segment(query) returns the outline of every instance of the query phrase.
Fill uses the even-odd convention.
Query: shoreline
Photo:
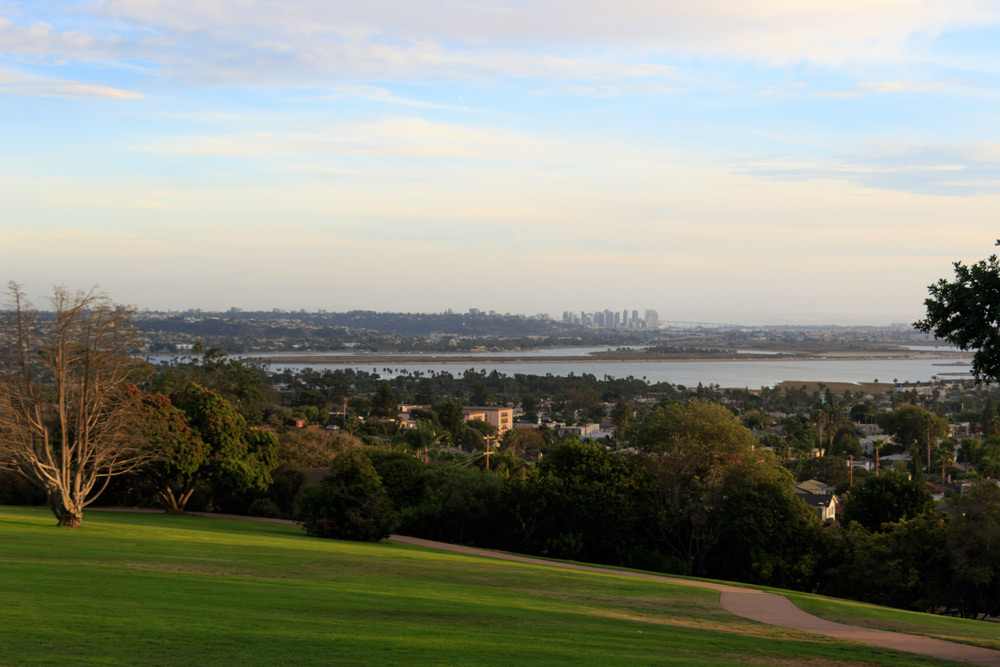
[[[942,360],[941,366],[960,367],[971,361],[972,353],[957,353],[905,352],[894,354],[882,351],[850,353],[839,352],[823,353],[795,353],[766,355],[746,354],[693,355],[638,355],[603,353],[598,355],[560,356],[494,356],[420,355],[407,354],[393,355],[303,355],[272,354],[248,355],[246,357],[268,362],[273,365],[357,366],[380,365],[422,365],[426,364],[455,365],[483,364],[494,365],[522,364],[637,363],[671,363],[696,362],[700,363],[745,361],[749,362],[776,361],[806,362],[815,361],[936,360]]]

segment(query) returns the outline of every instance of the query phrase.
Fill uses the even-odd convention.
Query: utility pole
[[[486,470],[489,471],[490,469],[490,453],[491,455],[490,444],[491,444],[488,436],[484,436],[486,447],[485,451],[486,461]]]

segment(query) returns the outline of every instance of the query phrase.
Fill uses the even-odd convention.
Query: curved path
[[[1000,667],[1000,651],[916,635],[885,631],[833,622],[809,614],[796,607],[784,596],[757,590],[704,581],[700,581],[572,563],[563,563],[525,556],[392,534],[390,541],[441,550],[516,562],[607,574],[700,587],[720,591],[720,605],[732,614],[767,624],[829,636],[835,638],[984,667]],[[297,523],[287,520],[197,512],[188,512],[203,517],[286,524]],[[92,508],[96,510],[115,511],[162,512],[158,510],[116,508]]]
[[[659,575],[559,562],[396,535],[392,535],[391,541],[454,552],[511,561],[660,581],[712,589],[721,592],[721,606],[733,614],[767,624],[821,634],[826,636],[968,664],[989,667],[1000,667],[1000,651],[921,636],[879,630],[837,623],[825,620],[802,611],[783,596],[756,590],[715,583],[675,578]]]

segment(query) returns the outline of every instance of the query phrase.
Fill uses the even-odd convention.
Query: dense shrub
[[[296,504],[296,519],[302,521],[307,534],[322,537],[363,541],[377,541],[388,536],[393,529],[394,517],[391,502],[375,470],[365,455],[356,449],[342,453],[334,460],[329,473],[318,485],[307,486],[300,495]]]
[[[567,439],[547,449],[534,474],[512,484],[516,496],[517,522],[527,550],[559,558],[571,558],[614,564],[624,563],[623,554],[632,554],[642,550],[647,541],[646,528],[652,517],[655,489],[652,479],[635,459],[612,453],[602,446],[573,439]]]
[[[267,490],[263,497],[274,503],[279,510],[281,518],[290,518],[294,512],[294,501],[306,483],[306,476],[301,467],[294,463],[284,462],[272,472],[272,484]]]
[[[504,481],[491,473],[476,469],[454,467],[434,469],[428,476],[424,499],[418,504],[404,509],[400,514],[400,533],[453,543],[481,546],[499,546],[506,542],[504,534],[509,532],[505,518],[508,514],[506,505],[503,501]]]
[[[844,505],[841,519],[844,524],[856,522],[872,532],[882,530],[883,526],[919,516],[934,511],[934,502],[930,492],[923,483],[908,478],[904,473],[891,471],[876,477],[868,477],[864,479],[851,490]]]
[[[755,478],[741,478],[726,484],[718,506],[712,513],[710,529],[718,538],[706,557],[706,572],[712,577],[807,590],[813,578],[821,524],[814,510],[794,494],[790,481],[776,476],[759,475]]]
[[[369,449],[367,454],[396,510],[400,512],[406,508],[420,504],[424,500],[428,476],[430,470],[427,465],[411,454],[403,452]]]
[[[258,498],[252,502],[247,512],[248,516],[268,518],[283,518],[283,514],[275,502],[268,498]]]
[[[821,585],[822,593],[871,603],[921,611],[930,611],[938,608],[946,599],[952,567],[952,555],[946,546],[950,528],[946,516],[922,515],[905,521],[881,524],[877,532],[870,531],[857,522],[829,531],[826,537],[836,542],[837,557],[825,573]]]

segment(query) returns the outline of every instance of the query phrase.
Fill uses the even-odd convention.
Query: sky
[[[24,284],[39,304],[52,285],[103,289],[115,300],[148,309],[306,309],[429,312],[475,308],[527,314],[655,308],[663,320],[761,324],[888,324],[921,318],[928,284],[952,275],[952,262],[986,258],[1000,235],[1000,4],[994,0],[604,0],[159,0],[0,1],[0,277]]]

